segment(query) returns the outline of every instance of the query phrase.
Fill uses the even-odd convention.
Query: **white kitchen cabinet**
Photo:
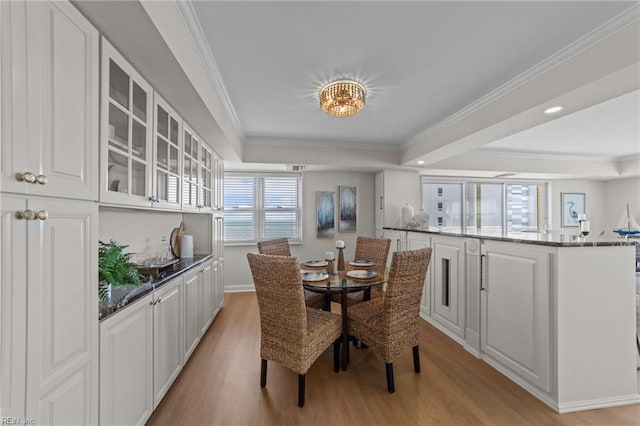
[[[115,315],[103,321],[100,325],[100,425],[143,425],[153,412],[154,404],[153,373],[153,311],[154,295],[151,293]]]
[[[100,326],[101,353],[100,376],[100,421],[101,425],[144,424],[161,401],[183,367],[184,355],[182,348],[183,324],[183,279],[180,277],[168,283],[119,312],[103,321]]]
[[[200,318],[199,318],[201,330],[201,335],[204,334],[210,325],[213,319],[215,308],[215,277],[213,265],[213,262],[206,262],[201,268],[199,273],[201,298],[200,299]]]
[[[214,193],[213,210],[217,212],[222,212],[224,203],[223,197],[224,187],[224,161],[218,155],[214,153]]]
[[[100,202],[144,206],[150,206],[154,197],[152,191],[153,147],[152,143],[153,99],[152,88],[118,51],[104,38],[102,38],[101,114],[100,173]]]
[[[2,226],[0,232],[2,266],[0,292],[0,345],[3,349],[3,361],[0,365],[0,398],[2,415],[33,419],[36,423],[53,424],[91,424],[97,421],[98,340],[97,329],[97,254],[95,248],[97,237],[97,207],[92,202],[2,194]]]
[[[154,409],[158,405],[182,369],[184,359],[183,342],[183,281],[181,277],[169,283],[164,285],[156,292],[153,307],[153,367]]]
[[[464,238],[442,236],[433,234],[431,240],[432,254],[430,271],[431,277],[431,294],[432,298],[431,317],[445,332],[460,342],[464,342],[466,326],[466,291],[467,287],[465,269],[465,261],[466,255]]]
[[[214,219],[213,236],[214,258],[218,264],[215,272],[216,294],[215,312],[219,311],[223,304],[224,300],[224,220],[223,216],[214,216],[213,221]]]
[[[155,118],[154,122],[153,165],[152,178],[153,186],[153,206],[162,208],[179,210],[181,208],[182,174],[182,119],[156,91],[154,95],[154,110]]]
[[[433,259],[431,259],[424,281],[423,292],[421,302],[421,312],[427,316],[431,315],[431,271],[433,268]],[[413,250],[431,247],[431,238],[429,234],[427,234],[416,232],[407,232],[407,250]]]
[[[96,200],[98,195],[98,152],[96,143],[98,130],[98,31],[67,1],[35,2],[13,1],[0,3],[0,39],[2,47],[0,55],[0,96],[2,115],[0,129],[0,191],[36,195]]]
[[[183,122],[183,186],[182,209],[187,211],[208,212],[212,212],[213,200],[213,152],[208,146],[193,130],[189,125]]]
[[[198,270],[187,272],[184,277],[184,361],[186,362],[199,342],[201,331],[199,318],[200,312],[200,274]]]
[[[419,173],[412,171],[406,171],[384,170],[376,174],[375,181],[375,227],[378,233],[383,227],[394,227],[401,226],[401,219],[402,207],[408,203],[413,207],[416,212],[420,209],[421,182]]]
[[[551,317],[550,294],[550,253],[547,248],[511,243],[483,241],[482,248],[484,275],[482,279],[481,306],[481,349],[488,356],[538,388],[546,392],[550,392],[551,374],[550,348],[551,344],[550,325]]]

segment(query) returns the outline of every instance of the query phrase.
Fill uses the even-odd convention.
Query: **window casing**
[[[452,181],[422,178],[422,207],[429,216],[429,226],[444,231],[472,233],[481,233],[487,235],[505,235],[512,232],[541,232],[546,221],[546,204],[547,183],[538,182],[494,181],[489,182],[467,181]]]
[[[226,172],[224,180],[224,226],[225,244],[253,244],[260,240],[287,237],[290,243],[302,242],[302,225],[301,196],[302,176],[297,174],[250,173],[233,172]]]

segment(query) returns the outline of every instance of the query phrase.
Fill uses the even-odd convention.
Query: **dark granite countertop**
[[[170,268],[162,272],[154,279],[147,281],[141,286],[132,286],[112,287],[110,301],[100,301],[99,306],[99,320],[101,321],[109,317],[118,311],[123,309],[135,301],[145,296],[154,290],[170,282],[175,278],[188,271],[196,266],[213,258],[212,254],[207,255],[197,255],[192,258],[187,258],[181,259]]]
[[[602,238],[595,236],[582,237],[574,236],[566,236],[562,234],[554,232],[547,233],[529,232],[514,232],[503,235],[500,233],[492,233],[489,231],[464,233],[460,232],[438,230],[437,228],[417,228],[417,229],[393,227],[384,227],[383,229],[424,233],[458,237],[475,238],[489,240],[540,245],[556,247],[583,247],[606,246],[627,246],[640,244],[640,241],[628,240],[621,238]]]

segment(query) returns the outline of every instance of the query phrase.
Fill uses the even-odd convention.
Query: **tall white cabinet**
[[[98,118],[98,32],[69,2],[0,2],[0,95],[2,115],[0,123],[0,204],[2,211],[0,234],[0,256],[2,264],[0,275],[0,345],[3,357],[0,366],[0,415],[32,419],[38,424],[97,424],[98,343],[97,280],[97,208],[91,200],[97,200]]]

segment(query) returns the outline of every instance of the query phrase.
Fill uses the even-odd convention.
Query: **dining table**
[[[324,310],[330,310],[330,303],[334,294],[340,294],[342,336],[340,358],[342,371],[346,371],[349,360],[349,343],[350,337],[348,333],[348,293],[363,292],[363,301],[370,300],[371,288],[384,285],[387,281],[388,271],[384,266],[371,265],[363,268],[352,266],[352,262],[348,262],[344,271],[330,272],[323,266],[315,267],[302,263],[300,267],[302,276],[303,287],[307,290],[325,295],[325,305]]]

